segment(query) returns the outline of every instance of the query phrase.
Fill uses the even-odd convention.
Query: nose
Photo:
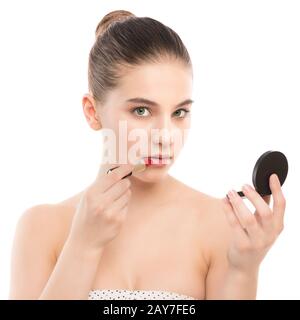
[[[163,114],[158,117],[157,118],[153,125],[151,129],[151,138],[153,143],[156,144],[160,144],[164,147],[167,147],[174,143],[174,132],[175,128],[173,127],[172,120],[169,114],[163,115],[165,114]]]

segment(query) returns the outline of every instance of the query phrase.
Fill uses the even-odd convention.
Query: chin
[[[146,183],[156,183],[161,181],[165,179],[168,175],[168,171],[170,167],[171,166],[167,166],[159,168],[153,168],[150,166],[144,171],[140,173],[135,174],[134,177],[139,180]]]

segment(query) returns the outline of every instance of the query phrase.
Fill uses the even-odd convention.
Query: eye
[[[134,108],[132,111],[132,113],[134,113],[140,117],[145,117],[149,114],[150,114],[150,113],[147,107],[141,106],[140,107]],[[145,111],[148,112],[148,114],[146,113],[145,115]]]
[[[177,110],[174,112],[174,113],[176,117],[181,118],[185,117],[190,111],[186,109],[182,108]],[[183,116],[179,116],[182,114],[181,111],[185,112],[183,114]]]

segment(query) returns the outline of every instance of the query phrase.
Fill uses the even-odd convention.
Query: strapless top
[[[90,291],[88,296],[88,300],[169,300],[167,299],[174,300],[196,300],[196,298],[186,295],[175,292],[163,290],[139,290],[117,289],[98,289]]]

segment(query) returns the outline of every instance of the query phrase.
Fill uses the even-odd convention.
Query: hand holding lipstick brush
[[[134,166],[133,171],[132,170],[129,174],[125,175],[122,179],[124,179],[129,176],[130,176],[134,173],[138,173],[144,171],[146,168],[147,164],[145,164],[143,160],[141,160]],[[117,166],[118,167],[111,168],[107,171],[107,175],[108,174],[113,170],[119,167]]]

